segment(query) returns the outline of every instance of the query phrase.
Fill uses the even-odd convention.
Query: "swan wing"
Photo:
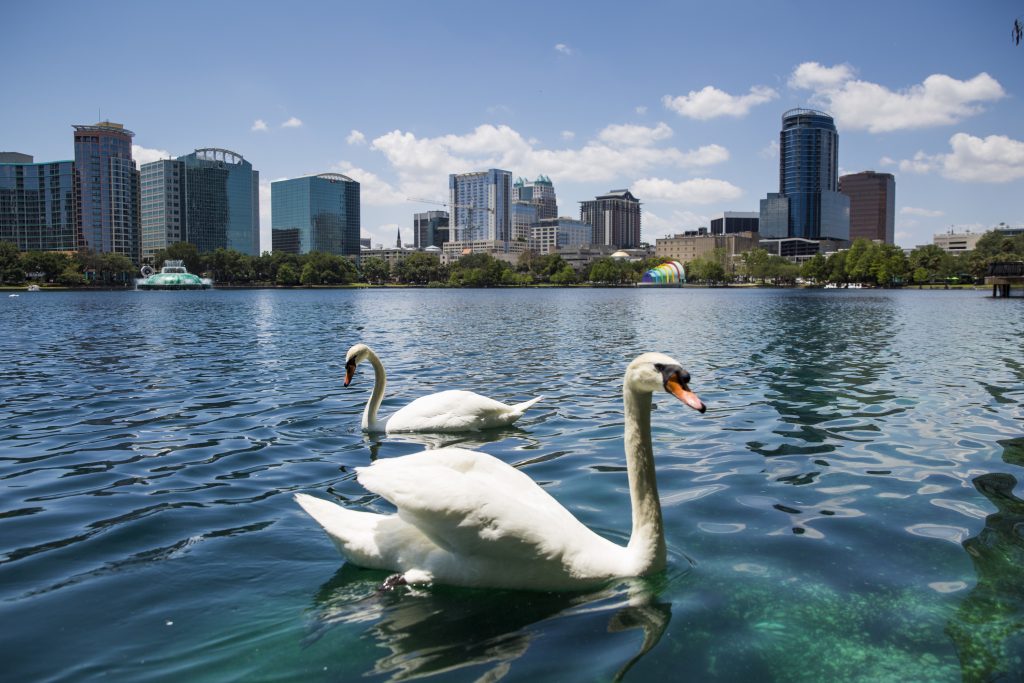
[[[468,431],[508,425],[515,421],[532,402],[510,406],[485,396],[469,391],[449,390],[420,397],[394,413],[387,421],[387,432],[416,431],[428,431],[447,432]]]
[[[606,554],[622,549],[592,532],[524,473],[487,454],[456,448],[445,448],[396,458],[378,460],[368,467],[356,469],[359,482],[369,490],[382,496],[397,507],[399,517],[416,528],[441,548],[456,556],[537,564],[547,562],[569,570],[575,558],[594,553]]]

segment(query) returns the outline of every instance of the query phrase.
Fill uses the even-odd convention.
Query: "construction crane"
[[[465,209],[469,211],[485,211],[492,214],[495,213],[494,208],[490,207],[478,207],[472,204],[461,204],[425,198],[417,198],[409,197],[407,201],[435,204],[447,207],[450,209]],[[454,222],[454,215],[451,220]],[[454,229],[454,223],[451,227]]]

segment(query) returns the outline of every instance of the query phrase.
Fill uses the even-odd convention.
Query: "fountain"
[[[196,275],[189,273],[181,260],[167,260],[159,273],[154,273],[150,266],[144,266],[141,270],[144,279],[136,279],[136,288],[142,290],[186,290],[209,289],[213,287],[213,281],[209,278],[201,278]]]

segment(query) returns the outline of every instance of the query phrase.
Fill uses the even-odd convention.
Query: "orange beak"
[[[665,382],[665,389],[675,396],[685,404],[701,413],[706,412],[706,407],[696,394],[688,389],[685,385],[681,384],[674,376]]]
[[[351,362],[347,362],[345,366],[345,375],[343,387],[348,387],[353,377],[355,370],[356,364]]]

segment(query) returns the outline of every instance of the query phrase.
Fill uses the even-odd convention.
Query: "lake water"
[[[979,681],[1024,679],[1024,303],[969,291],[579,290],[381,290],[38,293],[0,299],[0,660],[6,681],[392,680],[428,676],[443,680],[542,680]],[[512,429],[449,440],[516,464],[596,531],[624,543],[631,524],[622,443],[621,377],[627,363],[640,352],[659,349],[682,361],[709,410],[702,416],[665,395],[651,419],[670,558],[666,572],[591,592],[556,594],[435,587],[377,593],[385,574],[345,565],[321,529],[291,499],[302,491],[360,509],[390,511],[354,480],[353,467],[423,449],[413,438],[367,437],[358,428],[373,376],[363,365],[350,388],[342,388],[344,353],[357,340],[373,345],[390,373],[384,415],[422,394],[446,388],[468,388],[508,402],[546,396]]]

